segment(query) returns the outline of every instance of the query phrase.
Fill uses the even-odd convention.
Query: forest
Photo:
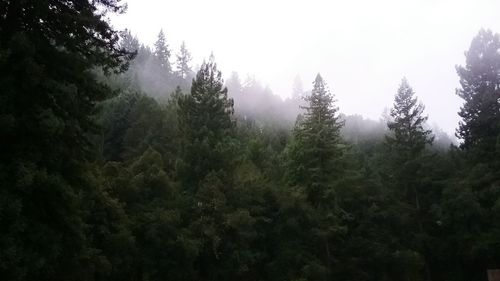
[[[118,0],[58,0],[16,1],[0,0],[0,280],[80,281],[119,280],[141,281],[172,280],[260,280],[281,281],[362,280],[387,281],[487,280],[487,270],[500,268],[500,35],[488,29],[479,30],[456,68],[458,80],[456,93],[463,101],[456,139],[428,125],[424,106],[406,78],[394,77],[400,83],[386,117],[374,122],[359,115],[343,114],[334,93],[320,73],[305,86],[296,80],[291,97],[284,100],[251,76],[243,80],[238,73],[220,73],[216,57],[207,50],[207,59],[196,67],[186,43],[178,50],[171,50],[166,34],[160,30],[154,47],[145,45],[128,30],[115,30],[104,15],[125,12],[126,5]]]

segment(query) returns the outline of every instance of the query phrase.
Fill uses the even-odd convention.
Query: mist
[[[500,280],[500,2],[435,0],[275,1],[44,0],[30,1],[0,1],[0,270],[1,280],[148,281],[220,280],[305,281],[349,280],[372,281]]]
[[[426,108],[430,123],[435,123],[450,135],[454,135],[458,120],[460,101],[455,92],[458,83],[455,66],[463,61],[465,50],[469,47],[470,39],[481,28],[500,29],[497,12],[500,8],[500,3],[491,0],[469,1],[347,1],[253,1],[249,3],[234,1],[180,1],[166,4],[161,1],[128,1],[128,13],[112,19],[113,24],[120,29],[129,28],[144,44],[152,46],[161,27],[167,35],[167,40],[174,50],[185,40],[192,52],[195,66],[199,64],[213,52],[223,73],[239,72],[242,77],[253,76],[283,99],[291,96],[294,77],[301,75],[305,88],[309,88],[317,72],[321,72],[337,97],[342,112],[346,114],[359,114],[376,121],[390,105],[400,79],[404,76],[408,78]],[[191,11],[187,19],[178,11]],[[211,23],[208,30],[202,27],[207,20]]]

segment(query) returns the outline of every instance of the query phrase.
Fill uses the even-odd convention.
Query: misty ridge
[[[258,281],[441,281],[500,281],[500,34],[490,29],[475,29],[482,23],[498,24],[493,1],[396,1],[269,1],[165,1],[129,0],[130,6],[119,0],[50,0],[22,1],[0,0],[0,280],[19,281]],[[145,43],[152,25],[170,25],[169,33],[160,30],[151,45],[144,44],[129,29],[119,28],[120,16],[130,14],[125,26],[136,27]],[[285,92],[279,85],[298,69],[313,77],[305,81],[296,75]],[[218,53],[199,60],[190,51],[214,46]],[[233,59],[253,72],[223,72]],[[172,47],[169,34],[198,42]],[[450,81],[456,81],[454,96],[443,93],[432,100],[422,98],[450,89]],[[454,137],[435,126],[430,112],[446,131],[456,118]],[[444,68],[458,51],[461,55],[450,75]],[[464,51],[458,47],[465,33],[471,35]],[[426,79],[408,79],[399,74],[405,68],[410,78],[430,74]],[[373,114],[386,102],[386,109],[375,119]],[[395,86],[390,92],[381,91],[393,81]],[[257,48],[252,55],[241,59],[250,48]],[[302,56],[300,49],[318,51]],[[289,50],[280,47],[296,43],[300,44]],[[332,60],[343,63],[326,67]],[[444,101],[440,108],[433,107],[437,101]],[[340,48],[330,52],[333,42]],[[457,112],[445,117],[456,106]],[[363,108],[354,115],[352,108]]]
[[[161,30],[153,47],[144,46],[130,30],[126,30],[121,33],[121,46],[131,52],[136,52],[136,56],[130,63],[130,67],[126,72],[110,80],[118,80],[113,82],[130,91],[136,91],[155,98],[161,102],[167,102],[177,87],[186,94],[190,91],[191,82],[199,67],[192,59],[191,55],[184,41],[178,50],[173,50],[166,39],[168,35]],[[310,94],[311,90],[306,87],[298,74],[291,83],[289,97],[283,98],[279,95],[274,94],[270,88],[261,84],[254,76],[249,74],[242,78],[238,73],[233,71],[227,77],[224,84],[228,91],[228,96],[234,100],[235,115],[245,120],[250,119],[262,126],[266,124],[272,124],[286,128],[291,129],[295,123],[297,116],[303,113],[304,97]],[[372,120],[364,117],[360,114],[349,115],[341,114],[344,122],[342,129],[342,135],[347,141],[356,142],[367,140],[377,140],[382,141],[385,134],[390,133],[387,126],[391,119],[388,105],[378,120]],[[452,145],[458,145],[457,138],[450,136],[435,124],[431,125],[426,123],[425,128],[432,129],[434,136],[434,148],[439,149],[447,149]],[[331,91],[335,94],[335,88]]]

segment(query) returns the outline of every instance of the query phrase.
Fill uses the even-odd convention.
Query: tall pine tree
[[[343,125],[338,114],[338,108],[334,104],[334,98],[320,74],[318,74],[313,83],[313,88],[311,94],[305,97],[307,105],[303,107],[305,111],[304,115],[298,118],[296,126],[294,130],[294,143],[290,149],[290,175],[294,183],[303,186],[306,190],[308,200],[314,205],[321,204],[327,194],[332,191],[332,181],[339,178],[343,170],[341,160],[343,153],[340,134],[340,129]]]
[[[460,110],[459,115],[462,119],[457,130],[457,136],[463,140],[461,146],[465,149],[478,148],[475,151],[477,158],[488,159],[495,156],[494,152],[500,135],[500,35],[492,33],[490,30],[481,30],[477,36],[473,39],[469,49],[466,53],[466,62],[465,66],[458,66],[457,71],[460,78],[460,87],[457,91],[457,95],[465,101]]]
[[[484,277],[487,269],[492,268],[498,268],[500,264],[500,255],[498,251],[500,228],[497,223],[500,219],[499,211],[500,203],[500,75],[500,35],[488,30],[481,30],[473,39],[469,49],[466,53],[466,62],[464,66],[457,66],[457,72],[460,78],[460,87],[457,91],[458,96],[463,99],[464,103],[458,114],[462,119],[459,124],[456,135],[463,140],[461,146],[465,162],[461,170],[457,173],[455,185],[450,187],[444,192],[446,196],[442,202],[445,225],[450,234],[447,238],[446,243],[449,247],[468,254],[459,257],[458,262],[467,265],[461,268],[465,280],[477,280]]]
[[[405,250],[414,252],[417,258],[411,258],[418,261],[420,256],[423,256],[422,270],[419,274],[430,280],[429,261],[425,259],[430,250],[423,238],[425,234],[423,213],[428,212],[427,207],[422,204],[422,194],[429,191],[423,189],[424,185],[422,181],[424,172],[422,167],[424,150],[427,144],[431,144],[433,140],[432,132],[424,128],[427,116],[423,116],[424,106],[419,102],[407,80],[403,78],[396,94],[393,107],[390,113],[392,120],[387,123],[390,133],[386,138],[386,144],[389,151],[386,160],[388,179],[385,183],[391,191],[393,208],[399,211],[399,217],[407,217],[407,220],[401,220],[399,225],[395,225],[393,231],[400,234],[400,229],[410,229],[415,235],[410,239],[406,237],[398,237],[402,242],[402,246]],[[418,263],[414,266],[419,269]]]
[[[223,169],[227,171],[230,167],[227,155],[234,132],[235,124],[233,120],[233,100],[227,97],[227,89],[224,85],[220,72],[217,68],[212,55],[208,62],[204,62],[193,80],[190,94],[179,99],[179,125],[184,137],[184,147],[185,179],[195,186],[207,175],[211,172]]]
[[[186,46],[184,41],[183,41],[180,48],[178,55],[177,53],[177,58],[176,62],[177,72],[180,78],[184,79],[185,78],[189,75],[192,70],[191,71],[190,63],[192,59],[192,57]]]
[[[160,30],[157,40],[154,44],[154,55],[156,58],[158,63],[162,70],[166,72],[168,74],[172,72],[170,61],[171,52],[167,43],[166,40],[163,30]]]
[[[392,120],[387,123],[388,127],[392,134],[386,137],[386,141],[393,151],[395,151],[402,162],[404,162],[416,157],[422,152],[426,144],[432,143],[431,131],[424,129],[424,125],[428,118],[423,115],[424,106],[418,102],[417,98],[413,90],[410,86],[406,78],[403,78],[396,95],[393,107],[390,113]]]

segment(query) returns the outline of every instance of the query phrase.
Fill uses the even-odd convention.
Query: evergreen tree
[[[498,210],[500,205],[500,98],[500,35],[488,30],[481,30],[473,39],[469,49],[466,53],[466,61],[465,66],[458,66],[457,71],[460,78],[460,87],[457,91],[458,96],[463,99],[464,103],[458,114],[462,119],[459,124],[456,135],[462,139],[461,149],[457,162],[465,160],[458,168],[455,178],[451,180],[451,184],[444,192],[442,204],[444,226],[449,234],[443,244],[449,249],[466,253],[457,258],[457,263],[468,265],[455,270],[462,273],[464,280],[482,279],[487,268],[497,267],[500,262],[500,256],[495,245],[500,245],[498,222],[500,218]]]
[[[494,152],[500,133],[500,78],[499,74],[500,68],[500,35],[492,33],[490,30],[481,30],[473,40],[469,49],[466,53],[466,62],[465,66],[458,66],[457,71],[460,78],[460,82],[461,88],[457,89],[457,95],[465,101],[460,110],[459,115],[462,119],[457,130],[457,136],[463,139],[462,148],[467,149],[477,148],[476,152],[476,158],[486,160],[496,156]]]
[[[334,104],[334,99],[322,77],[318,74],[314,80],[311,95],[305,97],[307,105],[303,107],[305,113],[297,119],[297,123],[293,133],[294,138],[289,148],[288,176],[293,184],[297,187],[300,195],[304,197],[306,203],[311,207],[309,217],[310,240],[312,244],[307,247],[308,258],[302,262],[302,277],[307,279],[322,280],[327,280],[331,278],[334,271],[335,260],[334,256],[337,251],[339,235],[345,230],[342,224],[342,216],[347,213],[342,210],[338,193],[339,182],[345,175],[345,165],[343,157],[345,153],[340,134],[340,130],[343,125],[338,113],[338,108]]]
[[[401,229],[411,229],[416,237],[400,237],[401,241],[408,241],[402,244],[403,249],[413,252],[418,257],[423,256],[424,261],[422,275],[430,281],[429,261],[425,259],[430,250],[425,239],[424,219],[423,214],[427,212],[430,204],[422,204],[423,193],[429,193],[431,190],[423,190],[425,174],[423,167],[423,153],[426,145],[433,142],[432,132],[423,128],[428,117],[422,115],[425,107],[417,99],[407,80],[403,78],[396,94],[393,107],[390,113],[392,120],[387,123],[390,133],[386,138],[386,144],[389,150],[387,165],[389,178],[386,183],[392,191],[387,195],[392,197],[392,204],[401,217],[407,216],[408,220],[402,220],[400,225],[395,226],[394,233],[399,233]]]
[[[294,132],[294,140],[295,144],[291,148],[290,154],[291,158],[291,176],[294,182],[305,187],[308,198],[313,205],[318,205],[324,200],[329,191],[332,192],[332,180],[340,178],[342,170],[340,158],[341,160],[343,153],[340,134],[340,129],[344,123],[339,119],[338,108],[334,104],[334,99],[322,77],[318,74],[313,83],[313,89],[310,95],[305,97],[307,105],[303,107],[305,111],[304,115],[298,119]]]
[[[226,156],[234,133],[233,108],[233,100],[228,98],[227,90],[224,86],[221,74],[216,65],[212,55],[208,62],[204,62],[193,80],[190,95],[183,96],[179,101],[179,127],[182,132],[185,139],[184,150],[184,159],[188,173],[184,178],[195,185],[207,175],[210,171],[218,171],[224,168],[229,169],[230,167]]]
[[[119,44],[122,49],[127,51],[131,53],[135,53],[139,50],[140,46],[138,39],[136,36],[132,35],[131,31],[127,29],[126,29],[120,33],[120,40]]]
[[[159,33],[157,39],[157,40],[154,44],[154,55],[156,58],[158,63],[162,70],[168,74],[170,74],[172,69],[171,68],[170,60],[171,52],[166,41],[165,35],[162,29]]]
[[[187,49],[184,41],[183,41],[180,48],[179,53],[178,55],[177,53],[177,59],[176,63],[177,71],[178,75],[183,79],[187,77],[191,72],[192,71],[190,65],[190,63],[192,59],[192,57],[190,53]]]
[[[385,137],[386,141],[391,148],[397,153],[397,157],[403,162],[413,159],[419,155],[424,149],[426,144],[433,143],[432,131],[424,129],[424,125],[428,117],[422,116],[424,108],[422,104],[418,103],[417,97],[405,78],[403,78],[396,95],[393,107],[390,113],[392,120],[387,123],[388,127],[392,134]]]
[[[35,1],[3,1],[0,5],[0,83],[2,90],[0,97],[0,242],[0,277],[10,280],[89,280],[99,265],[97,254],[85,232],[86,228],[81,199],[92,188],[87,178],[85,162],[91,156],[87,133],[96,129],[92,117],[96,103],[106,98],[111,91],[97,80],[93,70],[101,68],[108,72],[127,68],[127,52],[118,48],[119,37],[105,19],[105,14],[123,11],[123,5],[117,0],[96,1],[78,0],[69,1],[55,0]]]

